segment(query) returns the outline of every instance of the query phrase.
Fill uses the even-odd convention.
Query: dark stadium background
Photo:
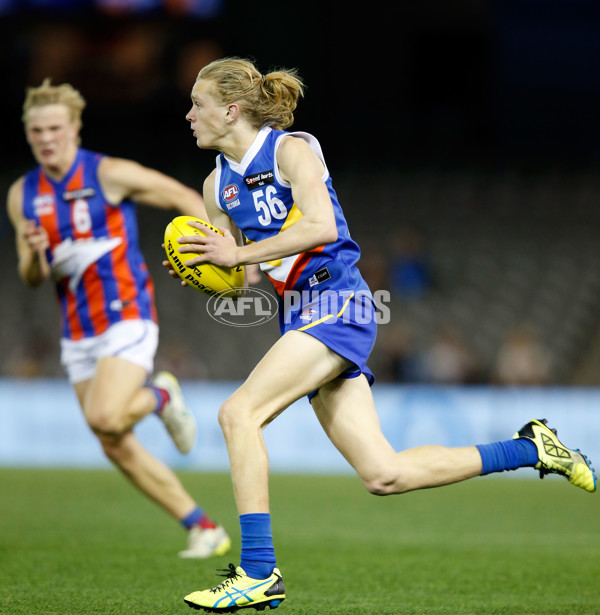
[[[52,75],[54,82],[70,81],[88,100],[82,136],[86,148],[134,159],[168,173],[199,189],[213,166],[215,153],[198,150],[185,120],[192,84],[202,64],[225,54],[251,57],[263,72],[278,66],[296,67],[308,86],[293,128],[314,133],[320,141],[352,233],[362,246],[361,270],[373,288],[390,290],[391,323],[381,325],[369,364],[377,378],[373,393],[384,433],[396,451],[423,444],[462,446],[504,440],[531,418],[546,416],[567,446],[580,447],[598,466],[600,418],[600,8],[599,0],[423,0],[387,2],[192,0],[0,0],[0,193],[33,164],[20,119],[25,89]],[[288,596],[282,614],[501,613],[505,615],[597,615],[600,535],[597,498],[550,476],[541,482],[530,468],[395,498],[372,499],[337,452],[302,398],[264,430],[269,453],[274,537]],[[58,310],[51,285],[29,290],[18,280],[13,230],[0,206],[0,615],[170,613],[186,608],[181,599],[188,591],[215,584],[214,569],[237,559],[240,544],[235,539],[231,558],[200,565],[175,557],[183,531],[132,489],[110,466],[84,420],[58,359]],[[276,319],[261,327],[235,328],[216,323],[206,311],[206,297],[173,283],[162,269],[161,238],[171,214],[140,207],[141,245],[155,280],[161,332],[156,368],[172,370],[180,379],[186,400],[198,420],[198,442],[190,455],[180,455],[153,416],[136,425],[136,434],[147,449],[174,469],[211,515],[238,537],[227,453],[216,411],[279,335]],[[127,13],[122,5],[159,8]]]
[[[56,82],[71,81],[90,103],[84,114],[83,143],[88,148],[135,159],[169,173],[198,188],[212,166],[215,154],[197,150],[184,119],[189,106],[189,90],[202,63],[221,55],[252,57],[263,72],[279,66],[297,67],[308,87],[296,115],[295,129],[313,132],[321,142],[352,231],[363,246],[365,269],[376,283],[392,285],[386,272],[393,255],[393,230],[407,225],[417,229],[431,258],[435,276],[428,296],[409,300],[392,288],[393,319],[406,325],[416,350],[423,350],[443,328],[450,327],[477,356],[479,364],[457,382],[492,382],[495,356],[511,327],[522,321],[536,329],[554,368],[543,384],[599,383],[595,338],[599,315],[600,285],[595,277],[600,250],[596,243],[600,189],[596,170],[600,153],[600,4],[591,0],[474,0],[397,3],[257,2],[199,2],[209,13],[201,18],[172,10],[173,1],[149,12],[101,11],[90,2],[0,1],[0,62],[3,87],[0,106],[3,119],[0,182],[4,194],[10,182],[32,165],[19,114],[25,89],[51,74]],[[191,378],[242,377],[277,335],[276,327],[246,333],[216,327],[204,312],[202,297],[179,292],[160,272],[160,237],[166,219],[159,211],[139,215],[144,247],[156,279],[164,340],[188,342],[196,367],[182,374]],[[5,264],[0,310],[4,355],[0,374],[63,376],[56,362],[56,309],[49,290],[24,290],[16,278],[13,238],[4,210],[0,216],[0,250]],[[559,303],[545,286],[529,301],[543,306],[531,315],[519,301],[519,290],[554,275],[543,263],[561,268],[556,242],[578,276],[587,270],[584,296],[582,279],[560,292],[570,300],[554,314],[544,311]],[[411,379],[397,369],[400,351],[385,343],[399,333],[386,329],[372,358],[383,380]],[[505,283],[503,259],[517,253],[530,262],[532,274],[497,300],[491,295]],[[197,356],[200,340],[207,341],[226,348],[209,359]],[[465,281],[465,273],[488,258],[493,276],[480,273]],[[249,349],[232,365],[230,349],[241,346]],[[489,253],[469,252],[477,241],[488,246]],[[477,299],[476,320],[468,314],[470,298]]]

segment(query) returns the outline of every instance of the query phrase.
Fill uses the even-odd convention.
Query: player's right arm
[[[216,171],[213,171],[206,179],[203,186],[204,200],[204,205],[206,209],[206,221],[225,233],[229,233],[235,240],[238,245],[244,245],[243,236],[241,232],[230,217],[217,206],[214,195]],[[257,265],[251,265],[246,267],[246,282],[250,284],[257,284],[260,280],[260,273]],[[175,278],[179,278],[170,265],[168,260],[164,260],[163,265],[168,268],[170,275]],[[187,285],[185,281],[181,281],[182,287]],[[201,231],[203,227],[198,226],[198,227]]]
[[[23,215],[23,188],[24,180],[22,176],[9,189],[7,201],[8,216],[14,228],[18,259],[18,273],[22,280],[28,285],[33,287],[41,284],[49,277],[51,270],[46,257],[46,251],[49,246],[49,239],[45,229]]]
[[[243,235],[230,217],[221,209],[217,205],[215,199],[215,183],[216,173],[214,170],[206,179],[203,186],[204,199],[205,205],[211,224],[222,231],[227,230],[232,234],[236,241],[237,245],[244,245]],[[253,285],[258,284],[261,279],[260,269],[257,264],[245,265],[245,280],[246,284]]]
[[[211,224],[222,231],[228,230],[235,238],[237,245],[243,245],[243,239],[242,234],[233,221],[225,212],[218,207],[215,198],[215,185],[216,171],[213,171],[206,179],[203,186],[203,193],[206,210]]]

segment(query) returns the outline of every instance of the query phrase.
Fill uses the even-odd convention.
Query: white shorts
[[[101,358],[111,356],[117,356],[133,363],[141,366],[150,374],[153,369],[154,358],[158,344],[158,327],[156,323],[150,320],[124,320],[112,325],[103,333],[97,336],[74,341],[66,338],[61,338],[60,342],[61,352],[61,363],[67,374],[70,383],[75,383],[91,379],[95,373],[97,361]]]

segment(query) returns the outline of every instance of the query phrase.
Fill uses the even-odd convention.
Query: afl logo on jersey
[[[222,190],[221,196],[225,203],[229,203],[238,197],[239,193],[239,187],[235,184],[231,184]]]

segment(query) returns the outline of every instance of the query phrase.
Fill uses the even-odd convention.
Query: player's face
[[[30,108],[27,114],[25,124],[26,137],[36,161],[45,168],[57,171],[67,170],[71,164],[77,149],[78,128],[71,120],[68,108],[61,104],[52,104]]]
[[[228,132],[228,124],[226,120],[227,117],[228,107],[218,105],[211,94],[211,82],[204,80],[198,80],[193,87],[191,95],[192,101],[192,107],[186,116],[195,137],[198,147],[205,149],[218,148],[220,141]]]

